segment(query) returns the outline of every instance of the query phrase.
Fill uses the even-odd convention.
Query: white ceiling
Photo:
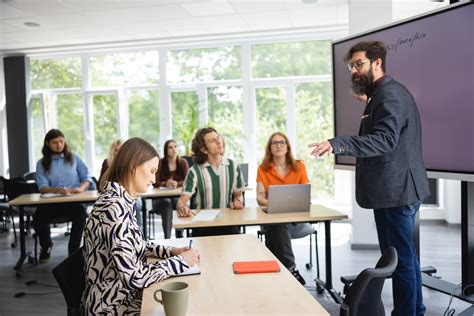
[[[305,3],[301,0],[260,0],[256,1],[236,0],[137,0],[0,0],[0,51],[6,52],[23,51],[33,48],[124,41],[172,38],[285,29],[296,29],[332,25],[348,25],[348,7],[347,0],[319,0],[314,3]],[[39,23],[40,27],[29,27],[24,24],[28,22]]]
[[[137,42],[151,40],[169,41],[179,39],[227,34],[249,34],[257,32],[273,32],[282,30],[286,32],[310,30],[317,28],[338,29],[348,29],[348,0],[190,0],[0,0],[0,54],[37,51],[51,47],[74,48],[86,44],[90,45],[108,43],[112,44],[133,41]],[[39,23],[38,27],[25,26],[27,22]],[[407,0],[392,0],[403,2]]]

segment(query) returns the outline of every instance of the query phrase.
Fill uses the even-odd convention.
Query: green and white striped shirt
[[[240,192],[244,191],[244,181],[240,166],[230,159],[223,157],[218,170],[213,166],[207,162],[201,165],[195,164],[190,168],[184,181],[182,194],[191,196],[196,192],[196,197],[195,201],[197,209],[228,208],[232,199],[233,192]]]

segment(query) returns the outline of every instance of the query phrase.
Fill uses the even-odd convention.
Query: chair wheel
[[[11,248],[16,248],[16,243],[11,243]]]
[[[37,260],[32,256],[29,256],[28,259],[28,263],[35,265],[37,264]]]
[[[23,276],[23,270],[21,269],[17,270],[16,269],[16,273],[15,271],[17,277],[19,277],[19,278]]]
[[[312,269],[312,264],[310,263],[306,263],[306,269],[309,269],[307,270]]]
[[[316,287],[316,291],[318,294],[322,294],[324,291],[324,290],[321,286],[317,285]]]

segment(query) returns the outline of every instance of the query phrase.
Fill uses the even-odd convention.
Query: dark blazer
[[[357,157],[356,164],[356,200],[361,207],[374,209],[396,207],[407,205],[424,200],[429,194],[428,181],[422,155],[422,135],[420,118],[414,98],[406,88],[389,76],[385,76],[372,94],[362,116],[358,136],[347,136],[337,137],[330,140],[335,155],[347,155]]]

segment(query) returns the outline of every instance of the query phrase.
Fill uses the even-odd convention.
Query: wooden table
[[[189,284],[189,299],[187,315],[325,315],[329,315],[316,300],[284,267],[279,261],[281,271],[277,273],[268,273],[239,275],[233,273],[232,265],[233,261],[268,260],[277,260],[271,252],[253,235],[233,235],[229,236],[201,237],[193,238],[193,247],[199,250],[201,258],[200,265],[201,275],[174,277],[158,283],[144,290],[142,304],[141,315],[165,315],[162,305],[156,302],[153,297],[154,292],[168,282],[182,281]],[[189,243],[185,239],[169,240],[176,246],[184,246]]]
[[[330,225],[332,220],[338,220],[347,219],[348,216],[335,210],[330,209],[321,205],[311,205],[310,212],[300,212],[273,214],[267,214],[258,207],[249,207],[242,210],[222,209],[222,214],[212,221],[193,221],[191,217],[185,218],[180,218],[174,215],[173,222],[173,227],[187,229],[203,227],[232,226],[249,226],[266,224],[297,223],[309,223],[324,222],[325,230],[325,268],[326,275],[324,281],[319,278],[315,279],[318,291],[322,288],[327,290],[336,302],[341,303],[342,301],[338,293],[333,289],[332,280],[331,243],[331,236]]]
[[[79,194],[74,194],[48,198],[42,198],[40,193],[24,194],[9,202],[9,206],[16,206],[19,208],[20,230],[20,257],[14,267],[17,276],[21,276],[23,272],[22,269],[22,265],[27,257],[25,241],[24,207],[29,206],[35,206],[47,204],[66,203],[94,203],[96,200],[99,194],[95,189],[90,191],[85,191]],[[180,195],[181,189],[175,189],[171,190],[165,189],[153,188],[153,189],[143,194],[138,195],[144,199],[151,198]],[[146,231],[146,226],[144,226],[144,231]],[[144,225],[146,225],[146,221],[144,221]]]

